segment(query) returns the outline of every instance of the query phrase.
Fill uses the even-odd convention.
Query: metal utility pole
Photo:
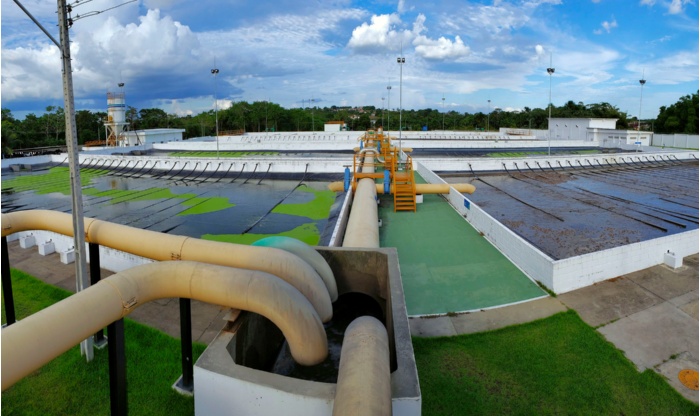
[[[389,84],[387,87],[388,94],[387,101],[387,107],[388,111],[387,118],[387,133],[389,132],[390,128],[390,115],[391,111],[390,102],[390,93],[392,88]]]
[[[550,52],[550,67],[547,68],[547,72],[549,75],[549,105],[548,128],[548,155],[551,155],[551,111],[552,107],[551,96],[551,77],[555,70],[552,66],[552,56]]]
[[[444,108],[445,98],[443,94],[442,101],[443,118],[442,127],[443,132],[445,129],[445,113]]]
[[[219,69],[215,68],[210,70],[214,76],[215,92],[214,96],[215,100],[215,121],[216,141],[216,145],[217,159],[219,159],[219,140],[218,117],[218,107],[217,88],[216,90],[217,85],[216,81],[218,73],[219,73]]]
[[[639,80],[640,86],[640,108],[639,113],[637,130],[638,132],[638,139],[637,141],[641,143],[641,131],[640,133],[641,125],[641,116],[642,106],[643,88],[644,84],[645,85],[646,81],[644,78],[644,70],[643,73],[642,79]]]
[[[86,271],[85,240],[83,207],[82,198],[82,188],[80,176],[79,158],[75,114],[70,48],[68,15],[70,6],[66,6],[66,0],[58,0],[58,14],[60,35],[59,39],[62,58],[63,85],[66,128],[66,141],[68,152],[71,186],[76,273],[76,291],[85,290],[89,285],[88,275]],[[92,336],[81,342],[81,353],[90,362],[93,358],[93,347]]]
[[[490,105],[491,101],[492,100],[488,99],[488,105],[487,122],[487,132],[490,132]]]
[[[402,69],[405,62],[405,58],[403,56],[403,51],[401,46],[401,54],[402,56],[397,58],[397,62],[400,67],[400,110],[399,114],[400,118],[399,123],[400,121],[399,132],[399,154],[398,158],[401,159],[402,147],[402,131],[403,127],[402,122]]]

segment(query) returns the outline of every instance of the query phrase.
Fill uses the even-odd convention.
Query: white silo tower
[[[108,114],[105,124],[107,131],[107,146],[123,146],[126,144],[122,133],[124,132],[128,123],[126,120],[126,112],[125,95],[123,91],[124,84],[120,82],[119,86],[123,90],[117,93],[107,92]]]

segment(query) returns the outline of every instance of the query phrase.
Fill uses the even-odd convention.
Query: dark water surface
[[[564,171],[536,170],[493,175],[480,175],[478,180],[472,175],[450,175],[444,178],[448,183],[470,182],[477,187],[476,193],[467,196],[496,219],[554,259],[561,259],[674,234],[698,228],[698,161],[663,165],[644,165],[610,168],[593,168]]]
[[[303,214],[293,215],[270,212],[279,204],[300,204],[315,200],[315,194],[304,190],[304,186],[317,191],[325,191],[330,181],[262,179],[258,178],[222,178],[218,181],[190,181],[161,179],[150,177],[132,178],[109,174],[102,174],[92,177],[89,184],[83,186],[84,216],[150,230],[200,238],[204,235],[253,234],[276,234],[292,230],[306,224],[315,226],[322,235],[325,228],[334,226],[325,218],[312,220]],[[47,171],[3,175],[2,213],[18,210],[43,209],[71,212],[71,198],[62,181],[69,182],[67,172],[64,178],[49,175]],[[16,191],[10,186],[20,175],[24,181],[31,179],[37,183],[29,190]],[[331,218],[338,207],[337,201],[331,208]]]

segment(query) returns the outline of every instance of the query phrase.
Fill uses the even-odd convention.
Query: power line
[[[138,0],[130,0],[115,6],[99,11],[91,11],[86,13],[82,15],[76,15],[75,18],[69,18],[69,24],[72,25],[76,21],[88,17],[94,16],[102,13],[125,5],[136,1]],[[79,0],[72,4],[76,7],[91,1],[93,0],[86,0],[79,4],[78,5]],[[70,5],[68,7],[69,14],[72,9]]]

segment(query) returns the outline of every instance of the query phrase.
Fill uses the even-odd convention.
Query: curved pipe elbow
[[[257,271],[232,268],[193,262],[162,262],[140,266],[115,274],[84,290],[14,324],[3,329],[2,380],[2,391],[6,390],[19,380],[37,369],[105,326],[127,315],[140,305],[156,299],[177,297],[188,298],[258,313],[268,318],[278,326],[289,343],[291,354],[297,362],[303,365],[316,365],[326,358],[328,349],[325,331],[319,317],[307,299],[292,286],[269,274]],[[48,339],[52,342],[41,342]]]
[[[332,270],[323,257],[309,245],[301,241],[294,238],[282,236],[271,236],[256,241],[252,246],[271,247],[278,248],[296,255],[314,268],[316,272],[320,275],[330,296],[332,302],[336,301],[338,297],[338,291],[336,281]]]
[[[296,287],[312,304],[324,323],[332,319],[332,302],[323,279],[312,267],[294,254],[278,249],[217,242],[150,231],[90,218],[85,218],[86,241],[158,261],[179,260],[191,260],[224,266],[263,271],[274,275]],[[73,237],[72,218],[70,214],[47,210],[29,210],[2,214],[2,236],[29,230],[46,230]]]

